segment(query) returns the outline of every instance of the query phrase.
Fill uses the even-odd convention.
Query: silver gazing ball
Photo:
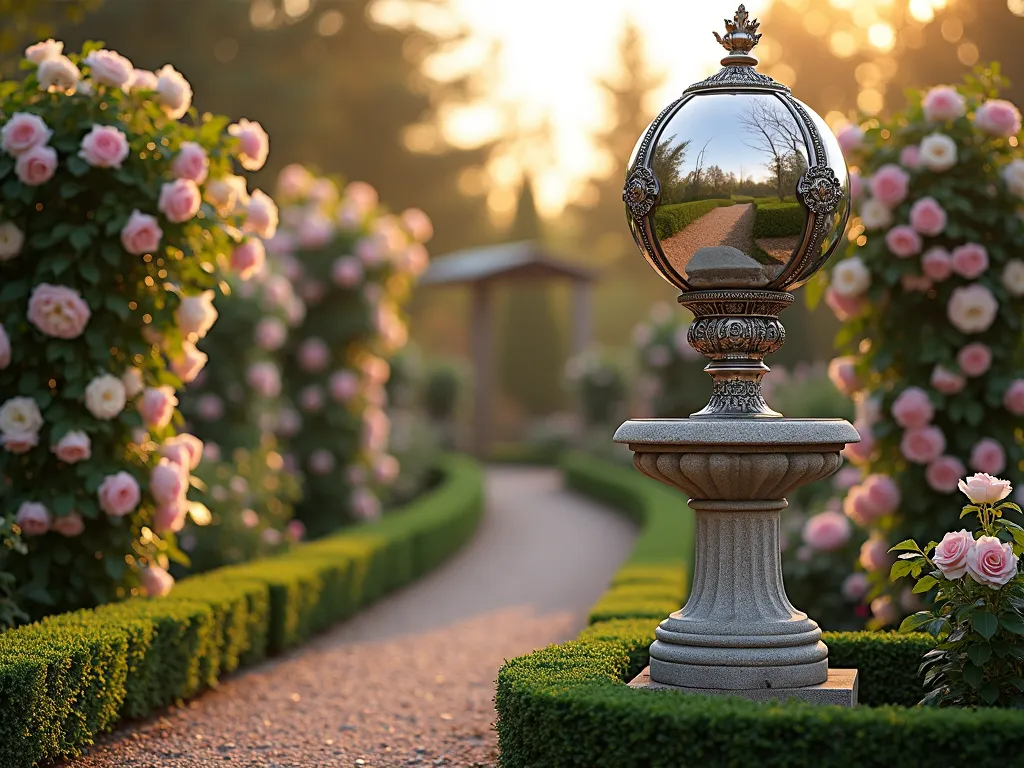
[[[757,61],[750,53],[759,40],[758,25],[741,4],[733,20],[726,20],[727,34],[715,36],[728,52],[720,72],[690,87],[651,123],[633,151],[623,194],[629,226],[642,253],[660,275],[683,292],[739,288],[769,291],[791,291],[808,280],[826,261],[840,242],[850,211],[849,175],[840,147],[830,129],[814,111],[792,96],[789,88],[754,70]],[[744,190],[755,190],[755,195],[744,196]]]

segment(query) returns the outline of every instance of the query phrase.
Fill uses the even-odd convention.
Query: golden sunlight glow
[[[895,33],[892,27],[886,23],[878,23],[872,25],[868,31],[868,38],[872,45],[882,52],[888,52],[895,46]]]
[[[942,22],[941,28],[941,32],[944,39],[949,42],[954,43],[959,41],[963,34],[963,25],[959,18],[949,17]]]
[[[866,88],[859,93],[857,101],[859,109],[868,114],[874,115],[881,111],[884,105],[884,95],[879,91],[872,88]]]
[[[1024,0],[1007,0],[1007,6],[1010,12],[1019,16],[1024,16]]]
[[[842,58],[847,58],[853,55],[857,49],[857,41],[851,33],[844,31],[839,31],[834,33],[830,36],[829,43],[830,48],[834,54]]]
[[[970,42],[965,42],[958,47],[957,51],[957,55],[960,62],[967,66],[973,66],[979,61],[979,51],[976,45]]]
[[[934,19],[934,11],[932,3],[928,0],[911,0],[908,10],[913,19],[923,23],[928,23]]]

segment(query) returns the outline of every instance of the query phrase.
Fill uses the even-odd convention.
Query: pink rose
[[[1006,100],[992,99],[981,105],[976,111],[974,121],[977,128],[982,132],[995,137],[1008,138],[1017,134],[1021,131],[1021,114],[1015,105]]]
[[[152,429],[161,429],[167,426],[170,422],[178,402],[172,387],[167,386],[150,387],[145,390],[137,403],[137,407],[144,423]]]
[[[10,364],[12,356],[12,350],[9,337],[3,325],[0,325],[0,370],[6,369]]]
[[[167,505],[185,496],[188,486],[187,476],[182,465],[173,462],[167,457],[161,458],[151,471],[150,477],[149,492],[158,505]]]
[[[934,408],[926,392],[922,388],[912,386],[904,389],[893,403],[891,410],[893,417],[900,426],[906,429],[910,429],[924,427],[931,423],[934,416]]]
[[[973,342],[960,349],[957,355],[957,362],[961,370],[969,377],[978,377],[984,375],[990,368],[993,357],[991,349],[986,345],[980,342]]]
[[[210,422],[219,420],[224,414],[224,404],[222,399],[217,395],[213,393],[206,393],[201,395],[197,403],[197,414],[200,419],[204,421]]]
[[[832,359],[828,367],[828,375],[833,384],[842,394],[849,396],[862,387],[856,372],[856,358],[851,356],[843,356]]]
[[[38,433],[34,432],[13,432],[0,434],[0,444],[6,450],[11,453],[18,454],[22,454],[27,452],[38,445]]]
[[[872,474],[865,479],[861,487],[868,497],[879,511],[879,515],[889,515],[897,511],[901,501],[901,493],[898,485],[892,477],[884,474]]]
[[[190,107],[193,94],[190,85],[186,79],[169,64],[164,66],[155,73],[156,85],[154,89],[156,94],[156,101],[168,116],[176,120],[184,116]]]
[[[925,197],[916,201],[911,207],[909,217],[912,228],[924,236],[938,236],[944,231],[947,223],[947,213],[934,198]]]
[[[837,319],[844,322],[859,315],[867,308],[868,304],[864,296],[844,296],[839,294],[831,286],[826,290],[825,297],[826,304],[831,308]]]
[[[258,347],[267,351],[276,351],[283,346],[287,338],[287,329],[283,322],[275,317],[265,317],[258,322],[254,331],[254,339]]]
[[[231,268],[237,272],[242,280],[246,280],[261,270],[265,263],[266,251],[263,243],[259,238],[248,237],[233,249],[231,260]]]
[[[262,361],[251,364],[246,375],[247,383],[258,393],[264,397],[269,398],[277,397],[281,390],[281,380],[278,368],[271,361]]]
[[[936,365],[931,376],[931,384],[938,392],[948,395],[956,394],[963,390],[966,385],[966,379],[962,376],[952,372],[940,365]]]
[[[147,70],[136,68],[133,71],[132,76],[129,82],[129,88],[133,90],[156,91],[158,86],[158,78],[154,72]]]
[[[308,412],[317,412],[323,409],[325,402],[323,390],[318,386],[314,385],[310,385],[300,390],[298,400],[300,407]]]
[[[125,134],[113,126],[109,126],[94,124],[89,132],[83,137],[78,155],[88,164],[93,167],[106,168],[120,168],[129,153],[129,146]]]
[[[843,511],[846,516],[862,527],[866,527],[884,514],[881,509],[871,497],[863,485],[856,485],[850,489],[843,500]]]
[[[357,286],[363,279],[363,268],[360,260],[352,256],[343,256],[335,260],[332,266],[332,279],[338,287],[351,288]]]
[[[930,89],[925,95],[922,103],[925,119],[930,122],[944,122],[957,119],[966,113],[966,99],[951,86],[938,86]]]
[[[940,456],[929,464],[926,469],[925,475],[928,485],[935,491],[948,494],[953,492],[957,489],[959,480],[965,475],[966,469],[960,460],[952,456]]]
[[[158,200],[158,210],[165,215],[167,219],[173,223],[182,223],[190,220],[198,213],[201,203],[201,195],[198,187],[195,182],[188,179],[176,179],[175,181],[162,184]]]
[[[397,268],[417,276],[421,275],[429,265],[429,255],[425,247],[419,243],[413,243],[398,253],[395,257],[394,262]]]
[[[360,363],[360,367],[367,380],[371,383],[381,385],[386,383],[390,377],[390,367],[387,361],[382,358],[374,356],[366,356]]]
[[[188,141],[183,141],[180,146],[170,165],[171,172],[176,178],[189,180],[201,185],[207,178],[210,162],[206,150],[196,142]]]
[[[885,238],[886,244],[890,252],[899,258],[908,258],[921,252],[922,244],[921,237],[915,229],[906,225],[900,225],[890,229]]]
[[[860,550],[859,563],[866,571],[875,572],[888,571],[894,559],[888,551],[889,546],[883,538],[876,534],[865,541]]]
[[[951,254],[943,248],[939,247],[933,247],[924,253],[922,257],[922,269],[925,275],[931,279],[940,282],[948,278],[953,273],[953,262]]]
[[[205,366],[208,360],[208,356],[197,348],[195,344],[186,340],[181,343],[181,354],[174,357],[170,360],[171,371],[186,384],[193,382]]]
[[[63,42],[55,41],[52,37],[45,41],[41,41],[27,47],[24,53],[26,59],[37,66],[45,60],[58,57],[62,54],[63,48]]]
[[[991,438],[983,438],[974,445],[969,458],[970,467],[981,473],[992,475],[1002,472],[1006,467],[1006,456],[1004,448],[999,442]]]
[[[158,249],[163,233],[155,216],[141,213],[138,209],[134,209],[120,234],[122,245],[129,254],[136,255],[152,254]]]
[[[950,580],[962,577],[968,571],[968,553],[975,547],[974,535],[963,529],[955,532],[947,532],[936,548],[932,557],[935,564],[945,578]]]
[[[430,240],[433,235],[433,226],[429,217],[421,210],[417,208],[410,208],[402,212],[401,219],[403,225],[415,242],[424,243]]]
[[[51,513],[43,504],[35,502],[23,502],[19,507],[14,521],[21,529],[23,534],[28,537],[43,535],[50,529],[52,518]]]
[[[133,476],[127,472],[122,471],[104,478],[98,490],[98,498],[101,509],[111,517],[123,517],[135,510],[141,499],[141,493],[139,485]]]
[[[374,461],[373,470],[374,477],[377,482],[384,485],[389,485],[395,481],[398,477],[400,472],[400,464],[397,458],[391,455],[383,454]],[[843,519],[847,529],[847,536],[849,531],[849,523]],[[843,517],[837,513],[831,513],[837,515],[841,518]]]
[[[303,217],[298,229],[298,243],[301,248],[317,250],[325,247],[331,240],[334,234],[334,224],[329,218],[319,213],[313,213]]]
[[[52,147],[37,145],[21,153],[17,158],[15,165],[15,172],[21,182],[29,186],[39,186],[52,178],[55,172],[58,160],[57,153]]]
[[[870,587],[870,583],[866,575],[862,572],[857,572],[849,575],[844,580],[841,587],[841,592],[844,598],[849,602],[853,603],[860,602],[868,594]]]
[[[335,457],[330,451],[323,449],[319,449],[312,452],[309,459],[309,467],[311,472],[316,475],[325,475],[331,472],[335,466]]]
[[[14,112],[0,131],[0,146],[3,150],[12,155],[18,155],[34,147],[46,145],[52,135],[52,131],[41,117],[34,114],[22,112]]]
[[[857,125],[849,124],[839,130],[836,135],[837,140],[843,153],[847,158],[863,145],[864,133]]]
[[[1010,543],[1003,543],[998,538],[989,536],[980,536],[966,552],[966,571],[973,580],[996,590],[1011,581],[1017,575],[1017,558]]]
[[[1004,394],[1003,403],[1005,408],[1013,414],[1019,416],[1024,415],[1024,379],[1015,379],[1009,386]]]
[[[860,174],[855,171],[851,171],[849,174],[850,192],[852,201],[856,202],[862,196],[864,189],[864,182]]]
[[[91,458],[91,442],[89,436],[84,431],[74,430],[66,433],[51,449],[58,459],[66,463],[71,464]]]
[[[896,606],[890,596],[883,595],[871,601],[870,608],[872,616],[880,622],[884,626],[893,624],[898,620],[899,616]]]
[[[353,513],[358,519],[365,520],[377,519],[380,515],[380,502],[370,489],[364,487],[355,489],[351,495],[350,500],[350,505]]]
[[[833,477],[833,484],[835,488],[842,490],[847,490],[857,485],[861,478],[861,472],[858,468],[847,466],[839,470]]]
[[[979,473],[959,481],[958,488],[975,504],[994,504],[1006,498],[1011,494],[1013,489],[1009,481],[984,473]]]
[[[307,372],[319,372],[326,368],[330,359],[330,351],[325,342],[319,338],[311,338],[302,342],[298,350],[298,361],[301,368]]]
[[[51,530],[65,537],[72,538],[80,535],[84,532],[85,526],[84,520],[80,514],[76,512],[71,512],[63,516],[55,518],[51,525]]]
[[[228,133],[238,139],[240,148],[239,161],[246,170],[256,171],[264,166],[269,150],[269,138],[259,123],[242,118],[239,122],[228,127]]]
[[[304,539],[306,535],[306,528],[302,522],[298,519],[294,519],[289,521],[286,527],[288,538],[294,542],[298,542]]]
[[[188,470],[193,470],[197,468],[202,458],[204,445],[200,439],[188,433],[183,433],[166,439],[160,449],[160,455]]]
[[[141,585],[146,595],[150,597],[160,597],[169,594],[173,587],[174,583],[174,579],[166,570],[155,565],[151,564],[141,570],[139,575]]]
[[[952,258],[952,268],[958,274],[967,279],[975,279],[985,272],[989,265],[987,250],[981,244],[969,243],[953,249]]]
[[[910,145],[901,150],[899,158],[900,165],[909,170],[916,170],[920,165],[920,148],[916,145]]]
[[[102,49],[92,51],[84,58],[83,63],[89,67],[91,77],[94,82],[123,89],[128,92],[134,72],[134,67],[128,59],[114,51]]]
[[[909,429],[905,431],[900,443],[900,449],[903,456],[910,462],[920,464],[929,464],[942,454],[946,446],[946,440],[941,430],[937,427],[930,426]]]
[[[29,321],[45,335],[65,339],[74,339],[81,335],[91,316],[89,307],[76,290],[63,286],[40,283],[34,289],[29,300],[27,316]]]
[[[153,528],[157,533],[174,532],[180,532],[184,527],[186,521],[188,508],[184,494],[165,504],[161,504],[155,509],[153,519]]]
[[[276,232],[278,224],[278,210],[272,199],[259,189],[253,191],[246,208],[246,214],[243,225],[243,231],[254,233],[263,238],[272,238]]]
[[[329,385],[331,396],[336,402],[343,403],[347,402],[353,398],[359,393],[360,387],[360,382],[358,377],[350,371],[336,371],[330,375]]]
[[[887,164],[880,167],[868,183],[872,196],[887,207],[894,208],[905,200],[908,194],[910,177],[905,170],[894,164]]]

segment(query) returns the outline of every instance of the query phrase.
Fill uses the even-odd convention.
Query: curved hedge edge
[[[562,461],[568,486],[621,510],[643,525],[634,552],[592,612],[592,624],[573,642],[547,648],[507,662],[499,671],[495,701],[501,766],[508,768],[535,766],[611,766],[748,765],[755,754],[758,766],[889,766],[895,753],[905,765],[931,765],[937,749],[947,764],[1000,765],[1016,742],[1009,734],[1024,724],[1024,716],[1014,712],[910,709],[924,693],[916,671],[922,655],[934,643],[929,636],[871,632],[824,634],[832,666],[859,669],[861,708],[817,707],[794,701],[766,705],[735,698],[688,697],[630,689],[624,684],[647,666],[656,623],[680,606],[685,595],[674,601],[671,590],[680,586],[673,573],[685,573],[693,539],[692,516],[680,513],[680,496],[635,472],[586,455],[569,454]]]
[[[361,525],[297,547],[281,556],[219,569],[182,580],[167,598],[136,599],[56,616],[0,635],[0,767],[18,768],[79,753],[123,718],[138,718],[216,685],[220,677],[294,645],[439,565],[472,536],[483,512],[482,469],[475,461],[464,457],[442,456],[439,463],[443,479],[439,486],[378,522]]]

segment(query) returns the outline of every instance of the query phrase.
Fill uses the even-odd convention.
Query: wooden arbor
[[[572,334],[571,355],[581,354],[589,345],[591,330],[590,305],[590,287],[596,276],[592,271],[567,263],[537,241],[519,241],[463,250],[434,260],[420,282],[421,286],[468,286],[472,292],[471,329],[473,369],[475,378],[473,416],[473,449],[477,455],[485,456],[491,441],[491,415],[495,387],[495,370],[492,308],[494,288],[500,282],[569,279],[572,283]]]

